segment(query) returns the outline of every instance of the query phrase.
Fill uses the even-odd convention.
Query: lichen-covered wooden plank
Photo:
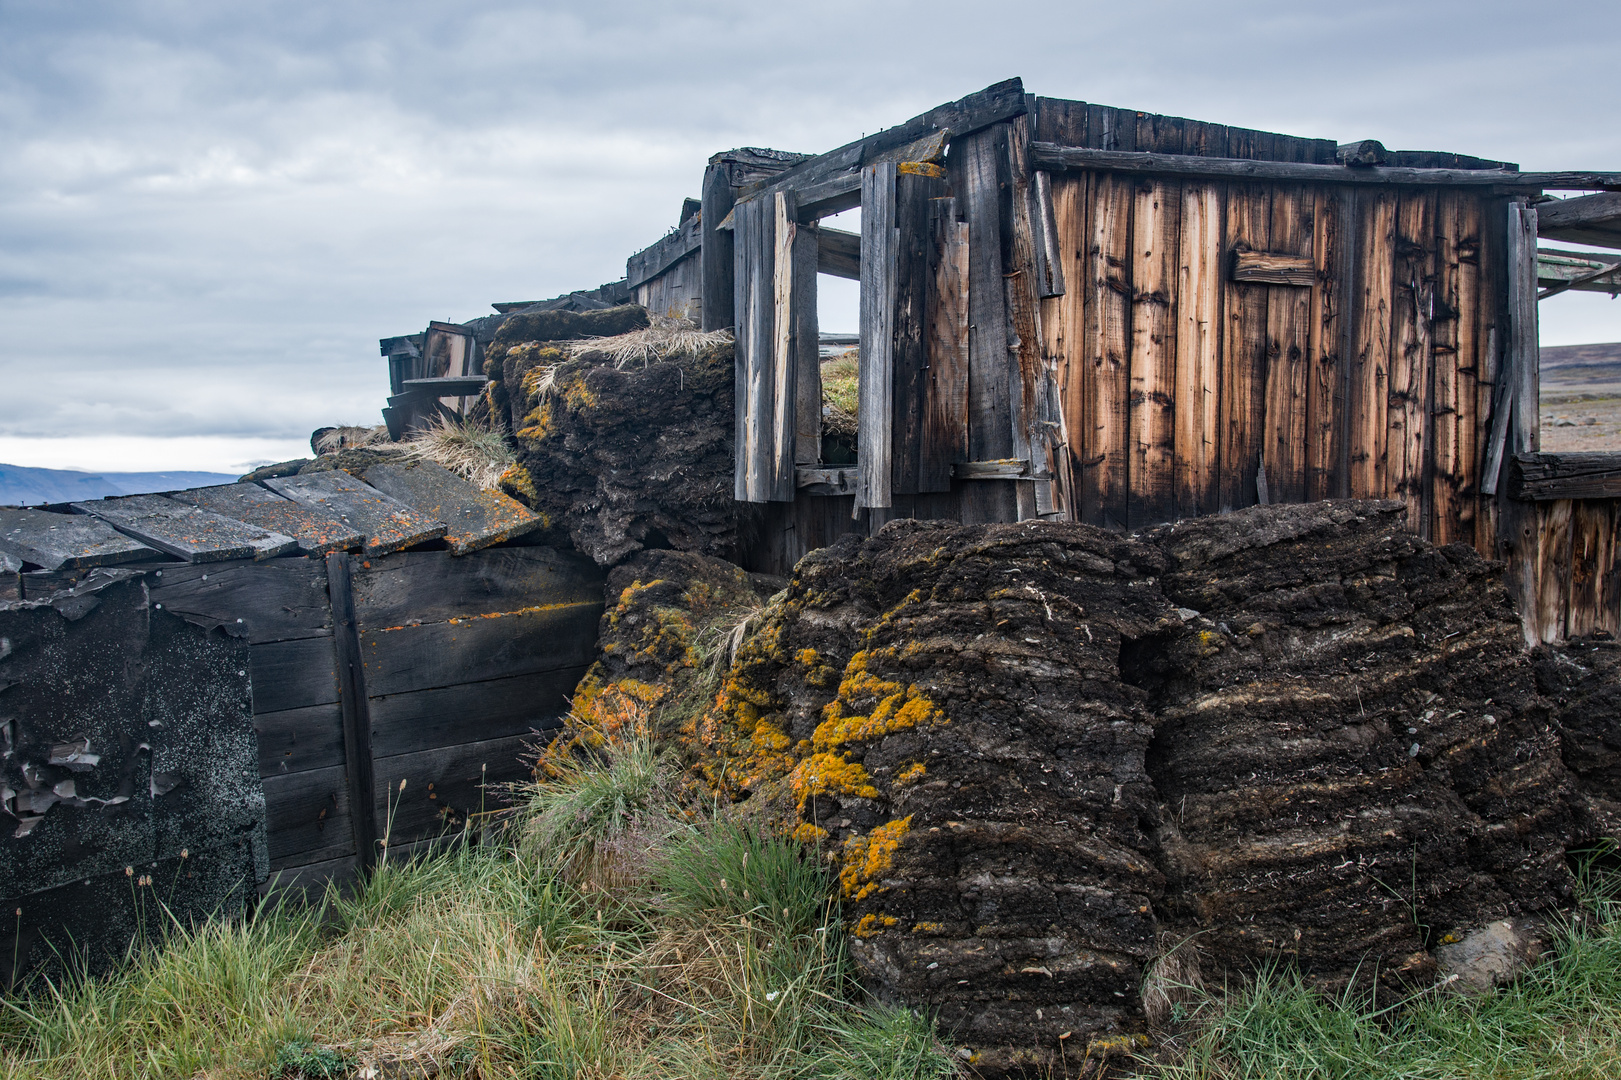
[[[160,559],[163,553],[118,532],[96,518],[25,509],[0,509],[0,550],[46,570],[74,570],[100,566]]]
[[[364,473],[365,481],[381,492],[446,525],[445,539],[453,554],[462,555],[523,535],[540,527],[542,519],[517,501],[499,492],[478,488],[436,463],[419,461],[399,464],[389,463],[374,465]]]
[[[298,542],[289,536],[203,510],[160,495],[137,495],[90,502],[76,502],[71,505],[81,513],[100,518],[120,531],[158,550],[194,564],[244,558],[264,559],[289,553],[296,549]]]
[[[238,483],[190,490],[173,493],[171,498],[204,510],[295,538],[301,551],[308,555],[320,556],[332,551],[361,547],[365,539],[359,530],[252,483]]]
[[[373,557],[446,536],[447,526],[340,470],[266,479],[266,486],[293,501],[359,530],[365,536],[365,554]]]

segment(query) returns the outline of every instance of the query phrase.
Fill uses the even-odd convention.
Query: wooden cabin
[[[743,149],[714,156],[704,175],[701,205],[666,239],[631,258],[627,283],[644,305],[700,317],[705,328],[734,327],[737,340],[736,499],[765,504],[766,526],[750,568],[783,572],[808,550],[903,515],[977,522],[1060,518],[1124,530],[1264,503],[1351,497],[1403,500],[1411,529],[1438,543],[1463,542],[1507,563],[1533,641],[1621,630],[1621,590],[1612,571],[1621,491],[1621,455],[1538,455],[1538,204],[1544,204],[1586,243],[1621,218],[1620,193],[1546,203],[1546,191],[1621,191],[1621,173],[1525,173],[1506,161],[1296,137],[1026,94],[1015,78],[820,156]],[[860,403],[855,465],[822,460],[817,274],[860,280]],[[1558,270],[1558,281],[1616,289],[1614,262]],[[860,206],[860,236],[822,227],[823,218]]]

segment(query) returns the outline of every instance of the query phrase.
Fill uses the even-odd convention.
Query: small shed
[[[663,241],[630,259],[629,280],[642,302],[699,316],[705,328],[736,328],[736,499],[766,505],[766,526],[749,559],[755,569],[783,572],[808,550],[903,515],[975,522],[1053,518],[1128,530],[1262,503],[1373,496],[1404,501],[1409,528],[1438,543],[1462,542],[1509,563],[1532,641],[1621,629],[1621,590],[1612,583],[1621,459],[1538,454],[1537,287],[1617,289],[1616,263],[1602,258],[1574,267],[1537,254],[1539,214],[1567,239],[1617,246],[1621,173],[1523,173],[1515,164],[1444,152],[1388,150],[1372,140],[1344,144],[1033,95],[1015,78],[820,156],[749,150],[715,155],[705,172],[700,210]],[[860,280],[859,419],[855,465],[822,460],[817,274]],[[860,236],[823,228],[823,218],[860,206]],[[1546,191],[1601,193],[1553,202]]]

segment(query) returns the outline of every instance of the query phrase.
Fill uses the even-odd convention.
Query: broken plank
[[[541,518],[506,494],[476,487],[437,463],[428,461],[414,461],[406,463],[381,463],[364,470],[364,480],[371,486],[447,526],[444,538],[454,555],[463,555],[531,532],[541,526]]]
[[[332,470],[288,477],[267,479],[264,483],[272,490],[302,505],[358,529],[365,537],[365,553],[369,556],[380,555],[443,537],[448,530],[446,525],[417,511],[340,470]]]
[[[254,483],[237,483],[177,492],[170,497],[198,508],[295,538],[301,551],[308,555],[322,556],[332,551],[361,547],[365,539],[358,530],[272,492]]]
[[[860,281],[860,261],[861,239],[859,234],[823,226],[815,232],[817,259],[815,272],[852,280]]]
[[[152,571],[147,580],[152,602],[197,625],[222,627],[235,636],[245,636],[251,645],[330,634],[331,623],[326,579],[320,563],[299,557],[258,562],[247,560],[224,563],[170,566]]]
[[[193,564],[245,558],[264,559],[294,552],[298,545],[294,538],[157,495],[138,495],[71,504],[75,510],[104,520],[114,528],[158,550]]]
[[[49,571],[86,569],[99,566],[163,559],[162,552],[121,534],[97,518],[25,509],[0,509],[0,550]]]

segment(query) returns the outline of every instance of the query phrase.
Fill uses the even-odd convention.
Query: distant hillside
[[[1542,370],[1592,366],[1613,367],[1621,372],[1621,342],[1566,346],[1540,348],[1540,365]]]
[[[170,472],[90,473],[73,470],[56,470],[0,464],[0,505],[20,506],[97,499],[107,496],[138,494],[231,483],[238,479],[234,475],[210,472],[188,471]]]

